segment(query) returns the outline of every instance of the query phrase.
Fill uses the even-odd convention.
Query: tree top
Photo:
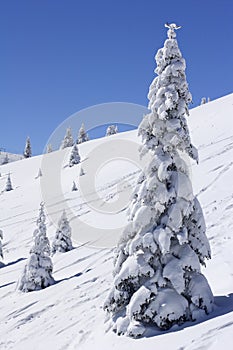
[[[170,29],[167,31],[167,35],[169,39],[173,39],[177,37],[176,36],[175,30],[179,29],[182,27],[180,26],[179,26],[175,23],[167,23],[166,22],[165,27]]]

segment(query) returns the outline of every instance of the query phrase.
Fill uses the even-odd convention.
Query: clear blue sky
[[[10,152],[23,152],[26,136],[30,136],[34,155],[40,153],[53,130],[65,119],[79,110],[96,104],[115,101],[136,103],[147,106],[148,85],[155,76],[153,72],[155,66],[154,56],[166,38],[165,22],[175,22],[182,26],[177,35],[180,48],[187,64],[187,78],[195,106],[199,104],[201,97],[205,96],[214,99],[232,92],[233,82],[233,0],[176,0],[157,1],[153,0],[6,0],[0,0],[0,43],[1,47],[0,64],[0,113],[1,117],[0,140],[0,147],[4,147]]]

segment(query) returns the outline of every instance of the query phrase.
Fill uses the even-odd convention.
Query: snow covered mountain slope
[[[4,151],[0,151],[0,164],[3,164],[5,162],[14,162],[20,160],[24,158],[23,155],[17,154],[8,153]]]
[[[232,188],[233,168],[233,94],[232,94],[193,109],[189,121],[190,131],[193,143],[199,148],[200,165],[190,164],[194,187],[202,206],[206,220],[208,237],[211,245],[212,257],[204,271],[215,296],[216,310],[201,323],[172,328],[169,332],[149,331],[146,338],[135,340],[124,337],[119,337],[108,331],[108,325],[102,305],[112,283],[113,248],[126,221],[127,202],[131,189],[138,176],[140,161],[137,155],[132,156],[133,151],[137,149],[138,140],[135,131],[115,135],[81,144],[79,147],[82,163],[71,168],[67,166],[70,148],[0,166],[0,192],[0,227],[3,231],[4,266],[0,268],[0,349],[40,349],[44,348],[89,350],[94,348],[98,350],[120,349],[125,350],[131,347],[137,350],[142,348],[162,350],[171,349],[188,350],[207,349],[216,350],[220,348],[231,349],[233,338],[233,217],[233,192]],[[41,199],[45,201],[48,216],[47,221],[48,237],[53,239],[56,228],[55,224],[65,207],[72,227],[75,249],[69,252],[53,255],[55,285],[41,291],[26,293],[16,291],[17,282],[24,266],[32,243],[32,238]],[[6,179],[10,172],[14,191],[4,192]],[[72,181],[76,181],[79,190],[71,193]],[[85,175],[79,178],[80,167],[84,168]],[[42,171],[42,177],[37,177],[40,167]]]

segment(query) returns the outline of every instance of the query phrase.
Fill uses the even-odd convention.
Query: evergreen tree
[[[72,135],[71,129],[70,127],[66,129],[66,133],[60,147],[60,149],[64,149],[68,147],[72,147],[74,145],[74,141]]]
[[[3,233],[1,229],[0,232],[0,256],[3,260],[3,252],[2,245]],[[1,261],[0,264],[1,266]]]
[[[41,168],[39,168],[38,173],[38,174],[35,179],[36,179],[42,176],[42,173]]]
[[[76,185],[75,181],[73,181],[72,190],[73,191],[78,191],[78,189]]]
[[[30,139],[31,138],[27,137],[24,151],[24,158],[28,158],[32,156],[31,145]]]
[[[78,148],[77,144],[74,144],[74,146],[72,148],[69,161],[69,166],[71,167],[75,165],[75,164],[79,164],[80,162],[80,157]]]
[[[85,130],[84,122],[83,124],[82,122],[81,128],[79,130],[77,142],[79,144],[85,142],[89,140],[89,137]]]
[[[24,292],[28,292],[43,289],[53,284],[54,280],[52,276],[53,265],[50,256],[50,246],[49,241],[46,234],[46,220],[44,210],[44,205],[45,204],[41,203],[39,212],[39,216],[37,220],[37,228],[34,232],[34,242],[33,246],[30,251],[30,255],[21,277],[18,284],[18,289]]]
[[[206,97],[202,97],[201,101],[201,105],[206,104]]]
[[[12,186],[10,174],[8,174],[7,180],[6,184],[5,191],[9,191],[13,190],[13,187]]]
[[[54,240],[52,244],[52,254],[54,254],[57,252],[61,252],[63,253],[69,251],[73,249],[71,238],[71,227],[70,227],[68,219],[67,219],[65,211],[63,211],[62,215],[58,223],[58,227],[55,236]]]
[[[53,152],[52,146],[53,145],[49,144],[47,146],[46,152],[47,150],[47,153],[49,153]]]
[[[7,153],[6,153],[4,158],[2,162],[2,165],[10,163],[9,162],[9,157]]]
[[[210,257],[210,248],[205,233],[205,224],[200,204],[193,194],[186,164],[180,155],[179,151],[184,152],[196,160],[197,154],[190,141],[186,118],[191,97],[186,80],[185,71],[185,62],[182,56],[177,43],[175,29],[179,28],[174,24],[170,24],[168,32],[168,38],[156,56],[157,67],[155,71],[157,75],[150,87],[148,96],[150,113],[144,117],[139,127],[139,134],[142,138],[143,145],[142,154],[149,152],[152,156],[138,180],[129,209],[129,223],[126,227],[118,244],[115,255],[114,280],[112,289],[105,303],[104,307],[110,314],[112,318],[112,328],[119,334],[126,334],[133,337],[141,336],[145,331],[147,325],[168,329],[174,324],[180,324],[189,320],[197,320],[212,311],[213,301],[213,295],[206,279],[200,269],[200,264],[205,265],[205,259]]]
[[[106,132],[106,136],[108,136],[112,135],[117,134],[118,130],[117,125],[109,125],[107,128]]]
[[[85,173],[82,167],[81,166],[79,176],[81,176],[85,175]]]

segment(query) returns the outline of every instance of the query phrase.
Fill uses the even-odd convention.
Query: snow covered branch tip
[[[169,29],[167,33],[169,39],[173,39],[177,37],[176,36],[175,30],[179,29],[182,27],[175,24],[176,23],[172,23],[170,24],[166,23],[165,26],[166,28],[170,28]]]

